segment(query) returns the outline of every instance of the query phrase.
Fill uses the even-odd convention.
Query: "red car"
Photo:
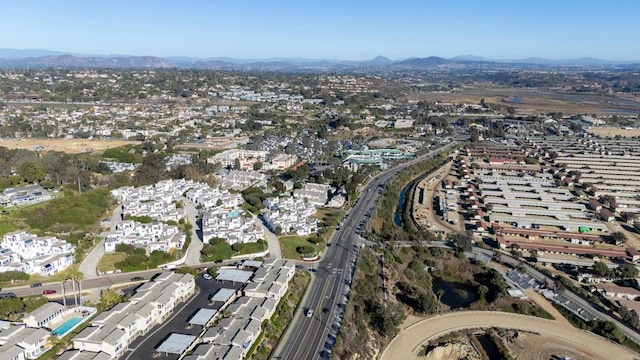
[[[56,294],[56,290],[44,290],[43,293],[43,295],[49,295]]]

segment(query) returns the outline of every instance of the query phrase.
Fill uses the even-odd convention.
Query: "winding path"
[[[634,353],[630,350],[591,333],[563,325],[555,321],[512,313],[480,311],[460,311],[432,317],[420,321],[401,331],[384,350],[381,356],[381,360],[406,359],[419,359],[417,354],[423,343],[446,334],[467,329],[495,327],[533,332],[554,337],[565,341],[593,354],[595,358],[629,360],[640,359],[640,355]]]

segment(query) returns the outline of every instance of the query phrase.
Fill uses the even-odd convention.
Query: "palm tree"
[[[442,289],[438,289],[436,292],[438,299],[438,313],[440,312],[440,308],[441,302],[440,304],[441,299],[444,294],[444,290]]]
[[[84,278],[84,274],[78,270],[77,265],[73,265],[65,270],[64,282],[71,279],[73,288],[74,298],[74,303],[77,305],[82,305],[81,290],[81,282]],[[78,300],[76,300],[76,281],[78,284],[79,289],[78,294]]]

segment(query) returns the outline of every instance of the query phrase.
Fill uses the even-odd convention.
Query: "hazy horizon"
[[[629,0],[616,2],[615,6],[601,1],[558,1],[517,2],[494,0],[482,2],[451,1],[447,2],[412,0],[392,3],[385,1],[350,1],[346,3],[330,0],[319,4],[301,3],[285,0],[273,4],[254,0],[238,2],[182,1],[140,1],[132,3],[120,0],[104,3],[63,0],[54,2],[36,0],[4,4],[0,32],[14,35],[0,40],[0,48],[23,49],[39,49],[80,54],[213,58],[226,57],[241,59],[294,58],[352,60],[368,60],[380,55],[392,59],[435,56],[447,58],[463,55],[470,55],[493,59],[521,59],[535,57],[554,59],[598,58],[613,61],[632,61],[640,59],[640,48],[631,44],[640,43],[640,25],[635,17],[640,11],[640,2]]]

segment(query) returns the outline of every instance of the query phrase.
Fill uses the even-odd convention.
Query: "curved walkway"
[[[404,359],[419,359],[417,354],[422,344],[446,334],[467,329],[495,327],[533,332],[556,337],[601,357],[605,359],[640,359],[639,355],[623,347],[591,333],[563,325],[551,320],[511,313],[482,311],[462,311],[436,316],[422,320],[401,331],[384,350],[381,356],[381,360]]]

